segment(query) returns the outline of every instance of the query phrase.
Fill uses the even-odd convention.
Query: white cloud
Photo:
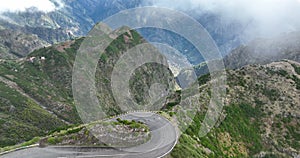
[[[187,11],[192,11],[200,14],[204,12],[211,12],[216,13],[220,15],[227,21],[238,21],[242,23],[252,21],[251,25],[247,28],[249,33],[264,34],[268,35],[275,34],[283,32],[287,32],[295,30],[299,30],[300,26],[300,0],[152,0],[154,5]]]
[[[62,7],[63,3],[59,0],[54,1],[57,2],[58,6],[57,6],[52,2],[49,0],[0,0],[0,2],[2,2],[0,6],[0,12],[9,12],[26,11],[26,9],[33,7],[37,8],[37,10],[45,12],[49,12],[53,11],[58,8]]]

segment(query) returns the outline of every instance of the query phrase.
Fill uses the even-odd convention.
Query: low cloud
[[[0,5],[0,13],[7,12],[23,12],[30,8],[34,8],[38,10],[39,11],[46,12],[50,12],[60,8],[63,7],[63,3],[59,0],[51,0],[53,1],[47,0],[7,0]]]
[[[157,6],[171,8],[193,13],[200,14],[209,12],[217,14],[221,16],[223,20],[228,22],[232,21],[236,22],[237,21],[243,24],[247,25],[247,32],[249,35],[254,34],[264,36],[274,35],[286,32],[294,31],[299,30],[300,26],[300,0],[152,0],[152,5]]]

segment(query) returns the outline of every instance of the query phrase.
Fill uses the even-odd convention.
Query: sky
[[[218,14],[226,21],[237,21],[241,23],[253,23],[248,27],[249,34],[254,32],[258,34],[272,35],[277,33],[288,32],[299,30],[300,26],[300,0],[152,0],[153,4],[156,6],[164,7],[181,10],[186,12],[193,11],[193,13],[201,14],[205,12],[210,12]]]
[[[29,8],[34,7],[38,9],[39,11],[48,12],[54,11],[54,10],[63,6],[63,2],[62,4],[60,0],[54,0],[61,6],[57,6],[49,0],[0,0],[0,2],[2,2],[0,6],[0,13],[3,12],[8,12],[6,11],[13,12],[24,11]]]

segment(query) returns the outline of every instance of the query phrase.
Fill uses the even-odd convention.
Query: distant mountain
[[[246,45],[239,47],[235,49],[229,54],[224,58],[224,62],[227,68],[239,68],[246,65],[253,64],[266,64],[275,61],[279,61],[283,59],[287,59],[296,61],[300,63],[300,32],[291,32],[293,33],[283,34],[272,39],[263,39],[263,38],[255,40]]]
[[[153,5],[150,3],[146,4],[144,0],[134,0],[130,1],[124,0],[103,0],[99,1],[95,0],[61,0],[64,4],[64,8],[56,10],[52,12],[46,13],[32,9],[28,9],[26,12],[9,12],[1,13],[0,19],[0,24],[3,28],[15,31],[19,31],[30,36],[37,36],[42,43],[48,42],[42,46],[71,39],[74,37],[85,36],[96,23],[120,11],[131,8],[148,5]],[[220,16],[212,13],[208,13],[200,15],[190,12],[189,14],[194,17],[206,28],[218,45],[222,54],[225,55],[233,49],[248,41],[242,35],[245,27],[236,22],[224,22]],[[164,30],[158,29],[154,30],[149,28],[150,29],[142,29],[137,31],[149,42],[159,42],[168,44],[176,49],[183,54],[190,54],[186,57],[190,60],[190,62],[196,65],[203,61],[197,50],[188,42],[177,35]],[[185,47],[175,47],[183,43],[187,43]],[[16,52],[23,55],[30,53],[27,51],[22,52]],[[12,52],[8,50],[4,52],[0,52],[1,54],[5,53],[6,54]],[[9,55],[13,57],[18,57],[15,55]],[[9,48],[4,42],[5,47]],[[32,47],[33,50],[36,47]]]
[[[40,39],[37,35],[31,34],[27,34],[21,31],[14,30],[8,29],[3,29],[1,30],[0,31],[0,58],[8,59],[12,59],[18,57],[22,57],[26,55],[34,50],[42,47],[48,44],[48,43]]]
[[[222,56],[226,56],[228,54],[234,49],[246,43],[251,40],[244,37],[243,33],[245,27],[241,25],[243,24],[226,22],[218,15],[215,15],[211,13],[201,15],[195,14],[194,16],[196,20],[207,30],[214,41],[218,47]],[[161,43],[166,44],[172,47],[178,51],[193,65],[197,65],[205,61],[201,53],[205,53],[197,50],[195,46],[189,41],[180,35],[175,32],[170,32],[172,31],[162,29],[154,28],[142,28],[137,30],[146,40],[150,42]],[[189,15],[193,16],[190,12]]]
[[[240,46],[224,57],[224,65],[226,69],[237,69],[247,65],[256,64],[268,64],[272,62],[279,61],[286,59],[295,61],[300,62],[300,32],[293,32],[291,33],[283,34],[279,36],[272,38],[262,38],[254,40],[248,44]],[[207,64],[203,61],[202,63],[195,66],[193,68],[197,76],[206,75],[209,71]],[[184,69],[178,74],[178,78],[184,78],[189,75],[190,69]]]
[[[24,44],[19,44],[17,49],[10,47],[14,44],[19,42],[15,40],[6,41],[0,41],[0,44],[4,46],[0,53],[0,57],[11,58],[16,58],[25,56],[33,50],[48,45],[72,39],[79,36],[85,36],[95,23],[121,10],[138,6],[140,1],[124,1],[112,0],[114,1],[106,0],[102,1],[92,0],[64,0],[64,8],[56,10],[52,12],[46,13],[31,8],[24,12],[9,12],[1,13],[0,22],[1,28],[6,30],[8,32],[17,31],[29,37],[23,39]],[[32,41],[30,37],[36,37],[36,44],[30,44]]]

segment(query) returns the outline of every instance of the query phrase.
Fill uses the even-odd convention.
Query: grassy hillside
[[[0,65],[0,74],[1,96],[1,114],[1,123],[1,135],[0,142],[1,146],[12,145],[32,138],[35,136],[39,136],[47,134],[47,132],[56,128],[63,127],[70,123],[80,123],[80,120],[76,113],[75,106],[74,108],[70,87],[72,65],[68,61],[72,62],[74,60],[76,45],[79,46],[81,40],[78,40],[72,44],[71,48],[66,49],[65,52],[60,52],[54,47],[56,46],[41,49],[33,52],[29,58],[17,60],[1,60]],[[33,61],[29,61],[30,57],[37,57]],[[45,61],[40,58],[45,56]]]
[[[70,44],[70,48],[67,48],[63,51],[59,51],[58,47],[61,46],[56,46],[45,48],[35,51],[26,58],[18,60],[5,60],[1,61],[0,68],[1,70],[0,74],[3,78],[16,85],[19,90],[25,93],[28,97],[33,98],[36,102],[62,119],[69,122],[79,122],[79,118],[76,115],[76,110],[73,105],[72,94],[70,89],[72,69],[72,62],[74,61],[76,50],[79,45],[81,40],[77,40],[76,42],[67,43]],[[35,57],[31,62],[30,57]],[[43,56],[45,60],[42,59]]]
[[[107,48],[105,53],[101,56],[99,61],[98,66],[96,73],[96,84],[98,92],[98,97],[101,102],[101,106],[107,114],[114,114],[121,110],[117,105],[112,93],[111,78],[113,70],[118,62],[128,50],[140,44],[145,44],[146,42],[137,32],[133,31],[127,31],[111,43],[111,45]],[[156,83],[160,83],[172,87],[175,83],[173,74],[171,72],[168,68],[161,64],[155,63],[148,63],[141,66],[134,70],[130,77],[129,83],[129,87],[131,95],[134,101],[140,105],[142,105],[137,109],[143,109],[143,105],[149,104],[151,97],[149,93],[152,84]],[[164,56],[160,55],[156,55],[155,58],[163,63],[167,64]],[[151,50],[154,55],[158,50],[153,47],[146,47]],[[125,37],[129,39],[126,45],[122,45],[124,42]],[[128,28],[124,27],[120,29],[128,30]],[[143,53],[140,49],[138,53]],[[145,53],[151,53],[149,51]],[[124,61],[127,62],[131,61]]]
[[[83,123],[77,113],[74,103],[71,86],[72,84],[72,70],[76,54],[84,38],[81,38],[76,40],[54,45],[50,47],[46,47],[35,51],[30,54],[25,58],[14,60],[0,60],[0,70],[1,98],[2,103],[0,108],[4,110],[0,115],[1,127],[0,143],[2,147],[15,144],[32,138],[35,136],[41,136],[54,129],[64,127],[70,124],[78,124]],[[113,41],[100,58],[96,74],[96,84],[98,91],[98,96],[107,115],[115,115],[121,113],[120,109],[116,104],[111,91],[110,78],[114,65],[127,50],[146,41],[136,32],[124,27],[126,33]],[[149,86],[164,78],[166,83],[173,77],[168,68],[153,63],[148,65],[143,65],[140,69],[135,71],[135,74],[130,81],[135,100],[145,100],[144,98],[149,98],[148,90],[139,88],[145,84]],[[125,41],[123,36],[129,36],[129,39]],[[118,34],[119,29],[111,34]],[[13,109],[20,113],[12,113]],[[150,75],[156,77],[151,79]]]
[[[9,85],[8,85],[0,81],[0,87],[1,91],[0,96],[0,127],[1,125],[0,132],[1,133],[0,140],[0,147],[8,146],[13,145],[22,141],[29,140],[37,136],[45,135],[49,131],[55,128],[64,126],[66,124],[60,120],[49,113],[30,98],[25,96],[19,92]]]

